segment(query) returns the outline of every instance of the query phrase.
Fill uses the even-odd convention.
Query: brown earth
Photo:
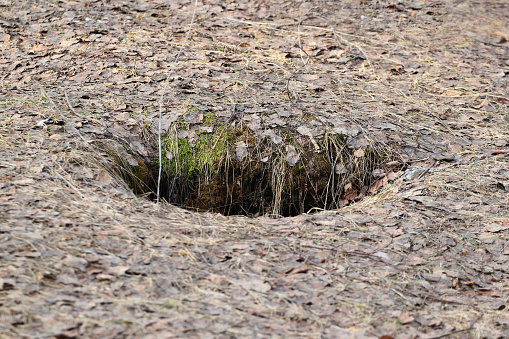
[[[363,150],[363,139],[381,141],[397,152],[408,170],[377,173],[370,187],[353,204],[337,210],[277,219],[197,213],[138,197],[108,169],[113,162],[105,145],[127,147],[124,161],[132,166],[154,151],[158,101],[168,71],[189,27],[194,5],[186,1],[0,1],[0,338],[244,337],[399,338],[509,338],[509,159],[507,151],[509,144],[509,7],[506,0],[486,1],[455,0],[378,2],[374,1],[207,1],[198,3],[195,25],[170,83],[164,105],[164,126],[195,107],[195,119],[212,112],[226,120],[233,115],[258,128],[282,128],[311,112],[352,135],[351,149]]]

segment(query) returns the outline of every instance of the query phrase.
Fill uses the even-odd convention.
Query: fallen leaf
[[[383,178],[378,180],[373,183],[369,189],[369,193],[374,194],[381,188],[386,186],[389,184],[389,180],[384,176]],[[373,192],[372,190],[373,188]]]
[[[395,172],[393,171],[387,174],[387,179],[388,181],[392,181],[400,177],[403,173],[402,171]]]
[[[25,178],[23,179],[12,181],[12,184],[24,186],[27,185],[31,185],[35,183],[34,179],[30,178]]]
[[[303,135],[306,136],[310,136],[311,134],[312,136],[311,131],[308,127],[304,126],[300,126],[297,128],[297,132],[298,132]]]
[[[101,170],[98,174],[95,180],[97,185],[101,186],[105,186],[111,184],[113,181],[113,179],[107,171],[103,170]]]
[[[363,157],[365,155],[365,151],[362,149],[358,149],[354,152],[354,156],[357,157]]]
[[[50,136],[49,135],[49,139],[54,140],[61,140],[62,138],[63,137],[59,134],[54,134]]]
[[[292,267],[288,272],[287,270],[286,274],[303,274],[308,272],[309,270],[309,268],[307,266],[303,265],[298,267]]]
[[[61,44],[62,47],[68,47],[75,44],[79,42],[79,40],[77,39],[71,38],[73,39],[66,40],[62,40],[60,44]]]
[[[45,168],[45,164],[44,163],[40,163],[40,164],[30,167],[30,171],[33,173],[37,174],[43,172],[44,168]]]
[[[207,279],[213,283],[217,285],[225,285],[229,284],[228,280],[227,280],[223,277],[219,275],[215,274],[210,274]]]
[[[287,145],[286,148],[287,155],[286,158],[287,163],[292,167],[296,165],[300,159],[300,154],[296,151],[295,147],[291,145]]]
[[[411,316],[408,312],[402,312],[399,318],[399,321],[403,324],[407,324],[412,322],[416,319],[415,318]]]
[[[340,163],[335,165],[335,173],[339,175],[342,174],[346,174],[348,172],[345,166],[343,165],[345,164]]]
[[[354,200],[358,197],[358,195],[357,191],[353,188],[348,188],[345,192],[342,198],[349,201]]]
[[[483,230],[484,231],[492,233],[497,233],[509,229],[509,226],[505,226],[497,224],[491,224],[484,227]]]
[[[267,292],[271,290],[272,289],[271,284],[267,282],[259,279],[251,279],[247,280],[243,280],[238,284],[244,288],[258,292]]]

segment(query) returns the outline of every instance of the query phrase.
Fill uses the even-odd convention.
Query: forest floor
[[[154,150],[159,100],[168,71],[187,33],[194,6],[188,1],[80,1],[0,0],[0,338],[127,338],[144,337],[235,338],[239,337],[304,338],[508,338],[509,330],[509,12],[506,0],[319,1],[217,0],[198,2],[195,24],[170,83],[163,108],[166,122],[192,108],[221,115],[241,112],[245,121],[282,126],[301,111],[354,122],[370,136],[398,152],[408,175],[386,175],[380,186],[339,210],[281,218],[234,216],[195,212],[137,197],[102,165],[109,160],[101,145],[110,140],[120,141],[145,157]]]

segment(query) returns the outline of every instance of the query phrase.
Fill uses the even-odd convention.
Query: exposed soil
[[[346,135],[352,155],[362,160],[371,141],[386,145],[398,155],[378,168],[369,168],[367,186],[342,190],[343,208],[276,219],[262,213],[257,218],[190,211],[136,195],[121,177],[134,170],[139,178],[148,178],[155,149],[159,100],[168,71],[185,37],[195,7],[189,1],[0,1],[0,336],[7,338],[243,337],[382,338],[509,338],[509,85],[509,7],[506,0],[486,1],[453,0],[380,2],[372,1],[207,1],[198,3],[196,22],[170,83],[163,107],[165,133],[180,117],[198,129],[211,112],[218,121],[240,121],[256,132],[304,127],[302,144],[312,145],[322,125]],[[122,158],[121,173],[112,171]]]

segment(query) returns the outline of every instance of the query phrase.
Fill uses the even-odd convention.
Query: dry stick
[[[282,30],[277,27],[292,26],[296,23],[288,23],[280,24],[268,22],[259,22],[242,20],[231,18],[223,18],[224,21],[228,21],[241,23],[249,25],[257,25],[261,26],[265,25],[274,26],[273,30]],[[313,29],[330,32],[333,32],[333,29],[316,26],[308,25],[301,25],[305,28]],[[343,35],[366,40],[369,40],[369,38],[361,36],[354,35],[341,32],[336,33]],[[289,30],[283,30],[295,34],[296,32]],[[305,18],[308,19],[310,18]]]
[[[338,44],[340,44],[340,40],[344,42],[345,44],[353,46],[359,50],[365,58],[369,64],[373,67],[373,65],[369,58],[362,48],[359,45],[352,43],[341,36],[339,36],[335,29],[325,18],[319,17],[317,16],[316,18],[321,20],[325,22],[330,28]],[[372,69],[372,70],[374,74],[374,69]]]
[[[332,32],[336,40],[341,44],[339,40],[342,40],[344,44],[353,46],[358,49],[370,64],[372,64],[370,59],[364,51],[360,46],[349,41],[341,36],[350,36],[362,39],[368,39],[368,38],[360,36],[353,35],[341,32],[337,32],[331,24],[325,19],[317,16],[313,16],[302,19],[299,23],[298,30],[297,34],[300,35],[300,27],[303,21],[315,18],[322,20],[331,28],[326,28],[317,26],[307,25],[302,25],[303,27],[313,29]],[[281,24],[266,22],[260,22],[241,20],[236,19],[232,18],[226,18],[222,20],[242,23],[250,25],[267,25],[274,26],[278,27],[285,26],[291,26],[294,24],[290,23]]]
[[[74,190],[79,194],[82,199],[86,199],[86,197],[82,194],[80,190],[73,185],[73,184],[60,174],[52,167],[50,166],[46,163],[43,163],[48,167],[59,177],[64,181]]]
[[[325,324],[324,324],[321,332],[319,338],[323,338],[326,330],[330,324],[332,319],[328,318]]]
[[[420,174],[418,176],[416,179],[417,180],[419,180],[425,175],[435,166],[440,163],[439,161],[435,161],[435,163],[434,163],[429,166]]]
[[[242,23],[252,25],[266,25],[279,27],[284,26],[292,26],[294,25],[293,21],[292,23],[281,24],[269,22],[260,22],[252,21],[242,20],[231,18],[224,18],[223,20],[229,21]]]
[[[99,120],[92,118],[88,117],[77,112],[72,106],[68,97],[68,95],[66,91],[64,91],[65,98],[68,106],[70,108],[71,112],[77,116],[82,119],[88,120],[95,123],[102,125],[104,127],[106,127],[105,123],[104,123]]]
[[[172,65],[169,72],[164,84],[160,99],[159,108],[158,138],[159,166],[157,188],[157,204],[160,200],[160,185],[162,173],[162,143],[161,139],[162,129],[162,108],[164,96],[172,73],[178,62],[180,56],[184,48],[190,34],[195,18],[198,4],[198,0],[195,0],[194,9],[188,32],[187,33],[173,64]]]
[[[313,245],[311,245],[301,244],[302,247],[318,249],[332,251],[347,255],[357,255],[362,257],[366,257],[383,263],[389,266],[401,271],[408,272],[408,270],[403,268],[401,268],[394,264],[388,262],[379,257],[374,254],[355,250],[353,251],[346,251],[335,248],[325,247]]]
[[[301,35],[300,30],[301,24],[303,20],[300,20],[298,24],[298,41],[300,53],[300,57],[302,61],[307,72],[309,73],[309,68],[308,70],[307,62],[304,60],[303,55],[303,50],[301,42]]]

